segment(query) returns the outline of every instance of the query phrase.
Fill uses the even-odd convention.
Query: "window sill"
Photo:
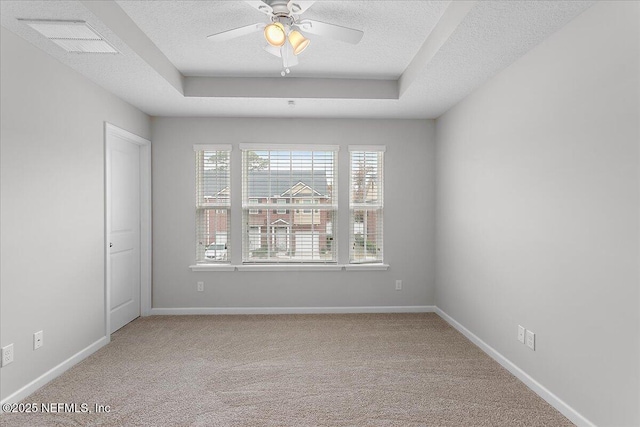
[[[383,271],[388,270],[389,266],[388,264],[349,264],[344,266],[346,271]]]
[[[195,265],[190,265],[189,267],[192,271],[196,272],[209,271],[218,271],[216,272],[225,271],[235,271],[236,267],[235,265],[225,264],[197,264]]]
[[[311,264],[298,265],[292,264],[247,264],[237,266],[238,271],[338,271],[342,270],[343,266],[334,264],[319,264],[315,265]]]
[[[196,272],[225,272],[238,270],[239,271],[340,271],[344,270],[349,271],[383,271],[388,270],[389,264],[350,264],[346,265],[328,264],[319,264],[315,265],[305,264],[301,265],[289,264],[250,264],[242,265],[220,264],[199,264],[189,266],[190,270]]]

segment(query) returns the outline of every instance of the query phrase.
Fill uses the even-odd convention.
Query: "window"
[[[249,199],[249,204],[252,205],[257,205],[258,203],[258,199]],[[249,209],[249,214],[258,214],[259,212],[259,210],[257,209]]]
[[[242,155],[243,215],[243,251],[242,258],[244,263],[337,263],[337,258],[334,234],[337,215],[337,146],[298,146],[251,144],[241,144]],[[262,208],[259,215],[251,214],[253,199],[260,199]],[[292,208],[300,204],[314,204],[313,209]],[[286,204],[289,209],[282,209]]]
[[[196,161],[196,262],[200,264],[205,263],[230,262],[229,238],[230,222],[230,161],[231,145],[194,145]]]
[[[275,211],[277,212],[275,213],[280,214],[286,214],[289,212],[285,209],[279,209]],[[278,199],[277,202],[278,205],[286,204],[287,202],[287,200],[285,199]]]
[[[385,150],[384,146],[350,146],[350,263],[381,263],[383,259],[383,190],[384,186],[383,173],[384,166],[383,157]]]

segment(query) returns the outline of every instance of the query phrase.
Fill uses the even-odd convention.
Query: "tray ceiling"
[[[52,1],[0,1],[0,24],[128,102],[153,116],[435,118],[589,7],[594,1],[483,1],[473,2],[423,1],[317,1],[302,17],[364,30],[364,36],[360,44],[354,45],[310,35],[311,45],[299,58],[300,62],[286,78],[280,77],[281,61],[264,51],[261,32],[221,43],[205,39],[209,34],[259,22],[267,22],[268,18],[242,1]],[[68,53],[18,19],[84,20],[119,51],[117,55]],[[296,100],[295,108],[288,107],[288,100]]]

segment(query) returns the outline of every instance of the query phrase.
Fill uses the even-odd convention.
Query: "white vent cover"
[[[19,19],[23,22],[60,46],[68,52],[83,53],[117,53],[119,52],[84,21],[65,21],[43,20],[31,20]]]

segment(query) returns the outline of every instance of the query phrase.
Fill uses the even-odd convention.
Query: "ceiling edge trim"
[[[113,32],[153,69],[161,76],[172,86],[182,94],[184,93],[184,76],[151,40],[147,36],[115,1],[99,1],[81,0],[82,4]]]
[[[417,79],[424,69],[455,31],[470,11],[477,4],[475,0],[467,1],[451,1],[447,8],[423,44],[399,79],[399,93],[401,97],[408,89],[411,84]]]
[[[294,77],[280,78],[254,78],[246,77],[242,78],[226,77],[185,77],[184,92],[184,97],[202,97],[209,98],[213,97],[234,98],[289,98],[293,99],[302,98],[327,99],[358,99],[399,100],[399,88],[397,80],[298,78]]]

